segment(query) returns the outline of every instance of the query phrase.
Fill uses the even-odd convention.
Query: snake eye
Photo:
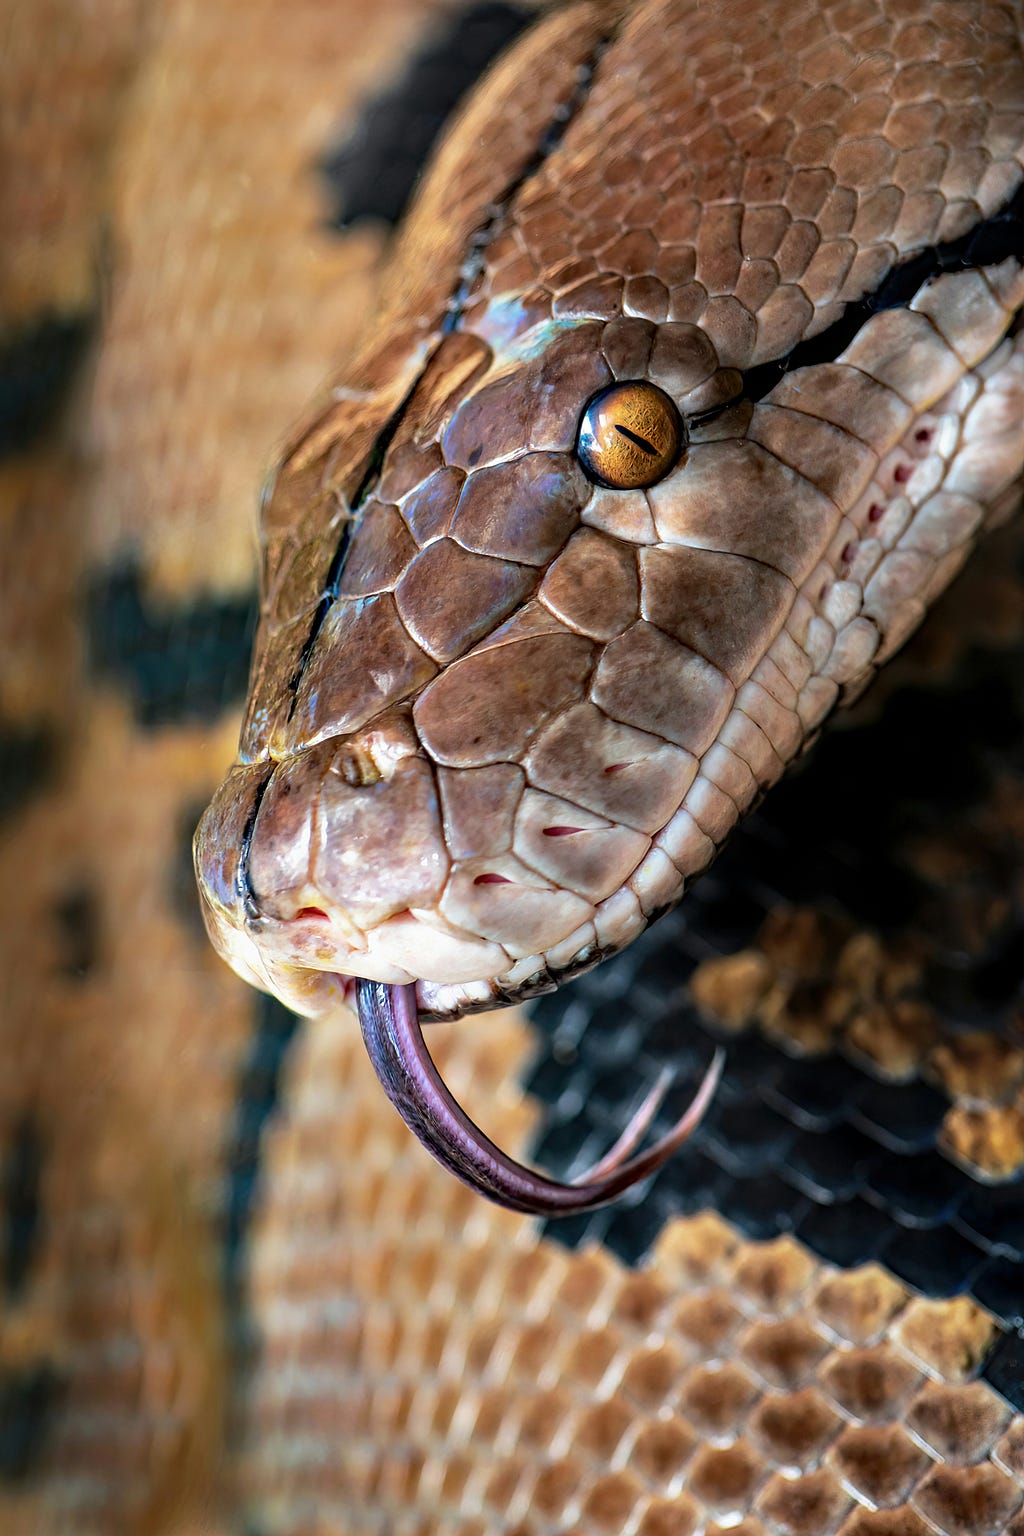
[[[603,390],[590,399],[581,416],[577,439],[577,455],[587,476],[598,484],[615,489],[647,488],[663,478],[677,463],[686,445],[685,427],[673,400],[657,386],[645,381],[623,381]]]

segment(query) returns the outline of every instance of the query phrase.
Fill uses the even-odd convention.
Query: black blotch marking
[[[70,980],[85,980],[94,969],[99,956],[100,936],[99,903],[96,893],[90,886],[80,885],[67,891],[56,903],[53,910],[58,935],[59,953],[59,973]]]
[[[269,996],[260,993],[255,1002],[255,1025],[250,1048],[240,1071],[233,1128],[230,1134],[224,1245],[225,1283],[234,1346],[240,1359],[249,1358],[254,1339],[255,1325],[248,1312],[245,1296],[248,1230],[259,1194],[261,1137],[280,1100],[281,1079],[288,1052],[302,1021]]]
[[[91,665],[95,672],[114,677],[129,690],[137,719],[145,728],[194,720],[211,721],[244,698],[257,611],[255,595],[229,599],[202,598],[191,604],[155,606],[144,594],[140,569],[132,564],[108,572],[93,583],[86,596],[84,617]]]
[[[935,245],[890,270],[873,295],[847,305],[842,315],[822,333],[800,344],[784,357],[744,371],[741,397],[754,401],[762,399],[787,372],[835,360],[851,343],[859,331],[873,315],[887,309],[906,306],[924,284],[941,275],[995,264],[1011,256],[1024,257],[1024,184],[1004,208],[955,241]],[[700,417],[702,422],[725,409],[725,405]]]
[[[1008,1400],[1014,1409],[1024,1412],[1024,1330],[1018,1328],[1002,1336],[997,1342],[982,1371],[982,1379]],[[1016,1280],[1019,1292],[1023,1273],[1018,1269]]]
[[[50,785],[54,777],[58,757],[56,736],[52,728],[39,726],[27,728],[0,721],[0,823],[19,812]]]
[[[410,61],[402,76],[364,104],[358,121],[345,141],[324,160],[323,169],[337,198],[337,212],[332,222],[341,229],[364,219],[379,219],[392,226],[403,216],[419,176],[444,125],[459,102],[495,58],[537,17],[533,11],[502,3],[486,3],[473,6],[458,15]]]
[[[26,451],[56,418],[66,399],[68,391],[86,351],[93,329],[92,316],[47,316],[20,332],[0,339],[0,457]]]
[[[42,1363],[21,1369],[0,1373],[0,1479],[12,1482],[23,1480],[31,1473],[43,1450],[62,1385],[60,1377],[49,1365]]]
[[[651,456],[656,456],[658,451],[654,446],[640,436],[624,426],[616,424],[615,429],[620,435],[644,452]]]
[[[21,1300],[25,1292],[41,1231],[40,1186],[44,1153],[44,1141],[37,1121],[31,1116],[25,1116],[14,1126],[3,1167],[2,1196],[5,1221],[2,1278],[4,1295],[11,1304]]]

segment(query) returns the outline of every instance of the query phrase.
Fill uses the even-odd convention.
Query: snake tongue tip
[[[507,1156],[480,1130],[451,1095],[429,1055],[420,1024],[415,984],[390,984],[361,980],[356,981],[356,999],[361,1029],[369,1058],[386,1093],[409,1128],[443,1166],[472,1188],[498,1204],[528,1214],[547,1217],[576,1214],[599,1207],[658,1170],[687,1139],[699,1123],[718,1085],[725,1053],[719,1048],[692,1103],[669,1132],[647,1151],[628,1157],[651,1121],[664,1090],[661,1077],[615,1146],[583,1180],[569,1184],[552,1180]]]

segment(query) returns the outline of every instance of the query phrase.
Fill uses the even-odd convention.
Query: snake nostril
[[[315,906],[304,906],[298,909],[294,915],[296,919],[308,918],[325,921],[329,921],[328,915],[322,908]]]

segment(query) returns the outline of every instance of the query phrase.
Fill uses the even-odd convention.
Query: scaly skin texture
[[[846,0],[793,17],[787,4],[704,6],[681,0],[650,0],[623,11],[582,4],[541,20],[475,95],[437,158],[396,252],[385,309],[322,409],[294,439],[265,496],[263,602],[239,761],[200,826],[195,851],[212,939],[237,970],[308,1015],[335,1007],[351,976],[416,985],[422,1016],[445,1016],[542,991],[628,942],[705,868],[740,816],[799,753],[837,703],[858,694],[960,567],[981,528],[1006,512],[1024,461],[1024,342],[1014,320],[1024,299],[1020,246],[969,248],[970,233],[1009,205],[1022,180],[1024,101],[1020,14],[1013,6]],[[690,433],[678,467],[647,492],[594,486],[574,455],[579,415],[594,392],[619,379],[648,379],[673,397]],[[906,279],[897,306],[858,310],[900,266],[937,249],[953,270]],[[783,375],[764,371],[817,336],[822,356],[797,351]]]
[[[376,1086],[348,1011],[297,1028],[217,959],[197,924],[184,850],[201,806],[233,755],[243,697],[211,686],[206,611],[219,635],[248,587],[253,503],[266,448],[328,361],[350,355],[356,312],[369,313],[371,263],[383,234],[322,228],[330,216],[312,167],[357,118],[367,91],[399,78],[435,15],[425,0],[377,7],[370,26],[352,2],[222,0],[216,7],[162,2],[139,78],[125,81],[136,0],[16,0],[20,32],[5,32],[4,74],[21,74],[34,109],[8,91],[9,168],[33,195],[6,229],[4,252],[30,284],[16,303],[4,286],[4,314],[64,313],[93,282],[96,252],[109,251],[87,461],[49,439],[6,463],[0,560],[4,727],[53,729],[50,774],[30,773],[2,828],[0,1528],[6,1536],[800,1531],[809,1536],[1017,1534],[1024,1499],[1024,1425],[991,1388],[999,1383],[1020,1400],[1019,1336],[996,1321],[1000,1293],[1018,1310],[1020,1268],[1000,1244],[988,1258],[946,1223],[893,1220],[873,1200],[814,1204],[800,1216],[792,1167],[808,1168],[804,1123],[752,1160],[749,1186],[731,1128],[758,1123],[794,1065],[830,1126],[816,1140],[837,1178],[861,1191],[849,1122],[878,1093],[878,1141],[852,1138],[891,1180],[890,1132],[911,1138],[923,1093],[945,1122],[937,1149],[897,1164],[918,1211],[960,1179],[954,1217],[1013,1214],[1024,1152],[1024,1055],[1012,1034],[1023,870],[1022,766],[1006,738],[1020,650],[1020,522],[986,542],[870,697],[890,699],[879,729],[830,733],[806,772],[777,792],[724,862],[694,890],[688,937],[721,958],[681,981],[690,953],[670,919],[647,936],[663,946],[654,965],[634,949],[582,982],[586,1071],[564,1063],[570,1030],[505,1014],[427,1032],[446,1077],[503,1145],[569,1172],[573,1150],[596,1156],[631,1109],[633,1062],[646,1083],[666,1060],[686,1080],[711,1048],[686,998],[701,996],[739,1029],[750,967],[771,987],[736,1040],[698,1193],[688,1161],[641,1206],[603,1212],[568,1241],[475,1199],[420,1149]],[[138,560],[140,611],[127,635],[117,611],[98,620],[82,594]],[[92,175],[119,87],[134,85],[117,121],[117,175]],[[96,660],[96,623],[112,624],[125,666],[140,655],[152,680]],[[937,1015],[915,990],[913,954],[931,955],[943,987]],[[823,941],[837,907],[874,931]],[[905,1257],[957,1256],[933,1267],[923,1296]],[[153,718],[169,681],[187,708]],[[811,1243],[826,1226],[844,1245],[824,1258]],[[909,866],[928,883],[902,911]],[[74,926],[74,907],[91,895],[93,921]],[[934,773],[907,720],[936,748]],[[734,994],[716,967],[748,978]]]

